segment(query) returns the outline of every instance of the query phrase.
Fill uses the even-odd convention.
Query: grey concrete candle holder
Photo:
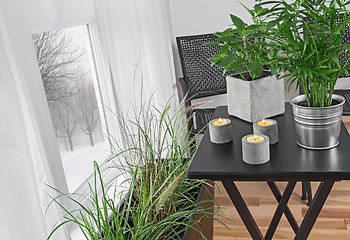
[[[270,151],[269,140],[268,136],[259,134],[261,135],[258,136],[262,136],[264,139],[260,142],[251,142],[247,141],[248,137],[254,136],[254,134],[242,137],[242,149],[243,161],[247,163],[248,164],[254,164],[252,165],[262,164],[268,162],[270,158]]]
[[[227,123],[223,125],[215,125],[212,123],[218,119],[216,119],[212,120],[209,124],[209,129],[210,139],[212,143],[219,144],[223,144],[232,141],[233,137],[232,131],[231,120],[226,118],[223,118],[221,119],[227,121]]]
[[[270,121],[273,123],[270,125],[262,126],[257,124],[257,122],[256,121],[253,125],[253,133],[256,134],[265,135],[269,137],[269,142],[270,144],[274,144],[278,142],[278,125],[276,120],[270,119],[266,119],[266,121]]]

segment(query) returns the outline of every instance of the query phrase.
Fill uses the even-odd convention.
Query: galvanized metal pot
[[[298,103],[306,100],[305,95],[301,95],[292,99],[291,104],[292,104],[295,123],[297,136],[297,144],[304,148],[313,149],[329,149],[334,147],[338,145],[339,141],[339,136],[341,127],[341,123],[343,110],[343,104],[345,103],[345,99],[341,96],[337,95],[333,95],[332,98],[339,103],[335,105],[327,107],[311,107],[299,106]]]

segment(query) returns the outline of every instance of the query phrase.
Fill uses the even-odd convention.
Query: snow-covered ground
[[[61,157],[66,178],[68,186],[69,192],[74,192],[93,172],[93,161],[97,161],[100,164],[107,159],[110,153],[110,149],[108,143],[104,142],[98,142],[94,147],[88,146],[78,148],[71,152],[61,152]]]

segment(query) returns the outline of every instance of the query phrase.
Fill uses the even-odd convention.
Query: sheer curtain
[[[178,102],[175,77],[174,66],[171,44],[171,28],[168,1],[160,0],[149,0],[145,1],[139,0],[96,0],[96,4],[98,11],[98,21],[100,25],[101,34],[104,38],[105,48],[109,57],[111,71],[115,85],[119,108],[124,113],[129,111],[132,106],[153,98],[152,103],[159,107],[164,106],[169,100],[173,109],[177,106]]]
[[[37,175],[38,172],[33,161],[35,153],[31,151],[30,144],[35,144],[36,140],[31,138],[27,131],[26,126],[30,120],[26,118],[23,93],[20,89],[20,84],[18,74],[7,35],[3,14],[0,13],[0,122],[0,215],[0,225],[1,239],[6,240],[21,240],[26,239],[31,240],[46,239],[47,235],[51,228],[57,221],[59,215],[56,208],[52,208],[47,215],[45,214],[46,208],[50,200],[47,194],[48,191],[43,182],[50,183],[46,172],[41,172],[40,176]],[[61,229],[53,239],[66,239],[66,235]]]

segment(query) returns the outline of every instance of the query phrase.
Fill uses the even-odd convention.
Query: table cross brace
[[[222,183],[225,188],[235,207],[246,227],[251,236],[254,240],[262,240],[263,238],[262,234],[256,223],[239,191],[234,182],[232,181],[223,180]]]
[[[293,221],[294,217],[289,208],[287,204],[290,198],[296,184],[296,181],[289,181],[286,187],[282,196],[280,195],[278,199],[275,195],[275,197],[278,203],[279,202],[278,206],[271,221],[265,236],[265,240],[271,240],[273,236],[278,225],[283,214],[284,213],[293,229],[294,230],[295,223]],[[272,191],[271,187],[275,186],[277,189],[273,189],[279,191],[278,189],[274,182],[267,183]],[[288,214],[286,213],[286,209],[289,209]]]
[[[284,212],[284,213],[295,234],[296,234],[299,228],[299,226],[289,207],[287,205]],[[273,181],[267,181],[268,185],[270,188],[270,189],[277,201],[277,202],[281,202],[280,201],[282,197],[280,192],[275,182]]]
[[[305,216],[299,228],[298,225],[292,213],[287,205],[296,184],[296,180],[289,181],[282,196],[274,181],[267,181],[269,187],[276,199],[279,203],[277,207],[274,215],[267,230],[265,238],[263,236],[247,206],[237,187],[233,181],[227,180],[223,180],[222,183],[229,196],[253,240],[271,240],[283,214],[285,214],[288,221],[296,234],[294,240],[306,240],[328,196],[334,184],[334,181],[321,182],[315,195],[314,199]]]
[[[308,235],[309,235],[314,224],[327,198],[333,186],[335,181],[324,181],[326,182],[321,182],[318,188],[310,207],[309,208],[296,235],[295,240],[303,240],[307,239]]]

